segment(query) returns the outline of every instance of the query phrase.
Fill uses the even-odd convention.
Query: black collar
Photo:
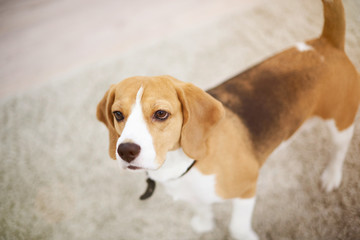
[[[177,179],[182,177],[188,173],[195,164],[196,162],[196,161],[195,159],[192,163],[183,174],[178,177]]]
[[[155,191],[156,183],[155,181],[148,177],[146,181],[147,183],[147,187],[145,193],[140,196],[140,200],[145,200],[151,197],[152,196],[154,191]],[[173,180],[178,179],[182,177],[188,173],[195,164],[196,162],[196,160],[195,159],[192,163],[183,174],[176,178],[171,180]]]

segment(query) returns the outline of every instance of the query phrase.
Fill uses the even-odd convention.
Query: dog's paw
[[[254,231],[250,229],[245,232],[238,231],[234,230],[230,230],[232,238],[238,240],[258,240],[259,238],[255,232]]]
[[[329,166],[323,171],[321,178],[321,183],[323,190],[329,193],[335,189],[337,189],[340,185],[342,177],[342,173],[340,168],[340,170],[336,168]]]
[[[208,232],[212,230],[214,226],[214,220],[211,218],[204,217],[198,216],[194,216],[191,221],[191,225],[193,229],[195,232],[200,234]]]

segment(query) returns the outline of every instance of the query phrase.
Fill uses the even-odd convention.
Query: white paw
[[[322,187],[326,192],[330,192],[339,187],[341,182],[342,176],[341,167],[340,169],[332,167],[331,168],[330,166],[326,168],[322,174],[321,179]]]
[[[191,225],[193,229],[195,232],[200,234],[203,233],[208,232],[212,230],[214,226],[214,220],[211,218],[204,217],[198,216],[194,216],[191,221]]]
[[[239,231],[229,230],[231,231],[231,235],[234,239],[239,240],[258,240],[259,238],[255,232],[252,230],[250,229],[246,231]]]

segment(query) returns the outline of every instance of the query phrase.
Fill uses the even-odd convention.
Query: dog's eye
[[[113,112],[113,113],[117,121],[119,122],[123,120],[124,120],[124,118],[123,114],[119,111],[117,111]]]
[[[154,118],[157,120],[163,121],[167,119],[168,118],[170,114],[167,112],[163,110],[159,110],[154,113]]]

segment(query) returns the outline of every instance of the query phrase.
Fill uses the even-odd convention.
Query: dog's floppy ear
[[[222,104],[203,90],[190,83],[185,83],[174,79],[178,97],[182,105],[183,117],[183,123],[180,142],[184,152],[190,157],[194,159],[199,160],[207,154],[207,140],[212,128],[225,116],[225,111]]]
[[[117,140],[119,136],[116,132],[114,125],[113,116],[111,110],[111,108],[115,98],[115,91],[114,86],[111,86],[109,90],[107,91],[102,99],[99,103],[97,107],[97,119],[102,122],[106,125],[109,131],[109,154],[111,158],[115,160],[116,158],[116,146]]]

